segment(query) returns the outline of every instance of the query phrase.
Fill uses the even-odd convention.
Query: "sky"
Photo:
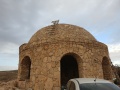
[[[63,23],[76,25],[84,28],[88,31],[99,41],[104,43],[108,45],[110,58],[114,65],[120,65],[120,0],[0,0],[0,71],[3,70],[9,70],[16,69],[18,68],[19,60],[19,46],[23,44],[23,43],[27,43],[35,32],[36,32],[41,28],[52,24],[51,21],[58,20],[59,18],[60,22],[58,23]]]

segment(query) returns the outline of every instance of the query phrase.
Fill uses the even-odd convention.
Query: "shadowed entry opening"
[[[111,74],[112,76],[111,71],[111,64],[109,63],[109,59],[107,57],[103,57],[102,63],[103,75],[104,79],[109,80],[113,79],[112,78],[112,77]]]
[[[24,80],[23,81],[27,79],[30,79],[30,74],[31,62],[30,58],[27,56],[25,56],[21,63],[21,69],[20,76],[20,80]]]
[[[69,80],[73,78],[79,78],[78,69],[78,65],[76,59],[71,55],[66,55],[62,57],[61,62],[61,84],[62,88],[64,85],[65,87],[68,81]]]

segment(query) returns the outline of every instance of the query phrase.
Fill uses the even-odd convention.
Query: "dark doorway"
[[[30,74],[31,62],[30,58],[27,56],[25,56],[21,63],[21,70],[20,75],[21,73],[20,78],[20,80],[23,80],[30,79]]]
[[[111,71],[111,66],[109,62],[109,59],[107,57],[103,57],[102,63],[103,75],[104,79],[109,80],[113,79],[112,78],[112,77],[111,74],[112,76]]]
[[[61,84],[62,88],[64,85],[65,87],[68,81],[69,80],[73,78],[79,78],[78,67],[78,65],[76,59],[71,55],[66,55],[64,56],[63,56],[60,63],[61,63]]]

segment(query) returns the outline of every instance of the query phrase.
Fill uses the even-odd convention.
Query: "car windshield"
[[[120,90],[120,88],[117,86],[111,83],[86,83],[84,84],[80,84],[80,90]]]

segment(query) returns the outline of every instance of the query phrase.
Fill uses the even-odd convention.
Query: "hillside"
[[[0,71],[0,82],[8,82],[8,81],[17,79],[17,74],[18,70],[14,70],[10,71]]]

